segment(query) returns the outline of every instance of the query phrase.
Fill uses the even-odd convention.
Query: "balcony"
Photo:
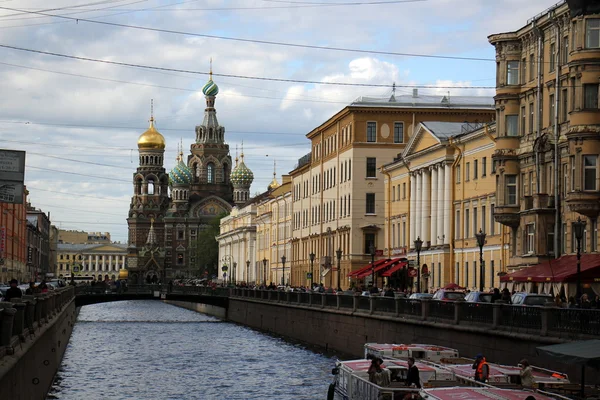
[[[535,213],[539,214],[544,213],[553,213],[555,204],[554,197],[546,194],[541,193],[530,196],[524,196],[521,200],[520,206],[521,210],[521,214],[528,214]]]
[[[594,191],[587,192],[580,191],[571,191],[566,194],[566,198],[565,200],[569,210],[586,216],[590,218],[597,218],[600,211],[600,191]]]
[[[504,225],[508,226],[512,228],[517,228],[520,223],[520,205],[497,205],[495,208],[494,217],[495,221]]]
[[[517,160],[518,156],[516,155],[520,145],[520,138],[515,136],[502,136],[497,138],[496,145],[496,149],[492,157],[497,160],[505,160],[509,159],[513,160]]]

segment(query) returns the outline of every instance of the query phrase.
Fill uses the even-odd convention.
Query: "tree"
[[[210,277],[219,275],[218,269],[219,259],[219,250],[216,238],[220,233],[220,220],[229,214],[224,213],[213,218],[205,229],[199,232],[197,243],[197,261],[202,273],[203,274],[206,269]]]

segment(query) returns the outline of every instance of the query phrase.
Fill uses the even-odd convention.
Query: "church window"
[[[181,229],[179,232],[178,230],[178,239],[180,240],[184,239],[184,233]]]
[[[223,166],[223,181],[225,181],[226,182],[229,176],[229,167],[227,163],[224,163]]]
[[[214,183],[214,165],[213,163],[209,163],[207,166],[207,179],[208,183]]]
[[[181,253],[177,255],[177,264],[182,265],[183,263],[183,258],[184,260],[183,253],[182,255]]]
[[[147,193],[151,195],[153,195],[155,190],[154,184],[154,180],[153,179],[149,179],[147,185],[148,188]]]

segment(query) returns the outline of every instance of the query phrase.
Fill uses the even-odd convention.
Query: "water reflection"
[[[215,318],[155,301],[127,301],[86,306],[82,308],[58,376],[57,383],[48,398],[71,399],[218,399],[318,399],[325,398],[333,362],[329,357],[315,353],[304,348]]]

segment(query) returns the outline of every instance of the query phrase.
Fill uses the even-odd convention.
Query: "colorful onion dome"
[[[205,96],[216,96],[219,92],[219,88],[213,81],[211,77],[208,82],[203,86],[202,91],[203,92]]]
[[[191,169],[183,162],[182,157],[177,157],[178,162],[172,170],[169,175],[172,185],[189,185],[193,179],[193,175]]]
[[[138,142],[138,149],[165,149],[166,144],[164,136],[158,132],[154,126],[154,120],[152,117],[150,120],[150,127],[139,137]]]
[[[248,186],[248,187],[252,184],[254,177],[252,172],[245,164],[243,160],[243,153],[241,157],[241,162],[234,168],[230,175],[230,179],[233,185],[238,186]]]

